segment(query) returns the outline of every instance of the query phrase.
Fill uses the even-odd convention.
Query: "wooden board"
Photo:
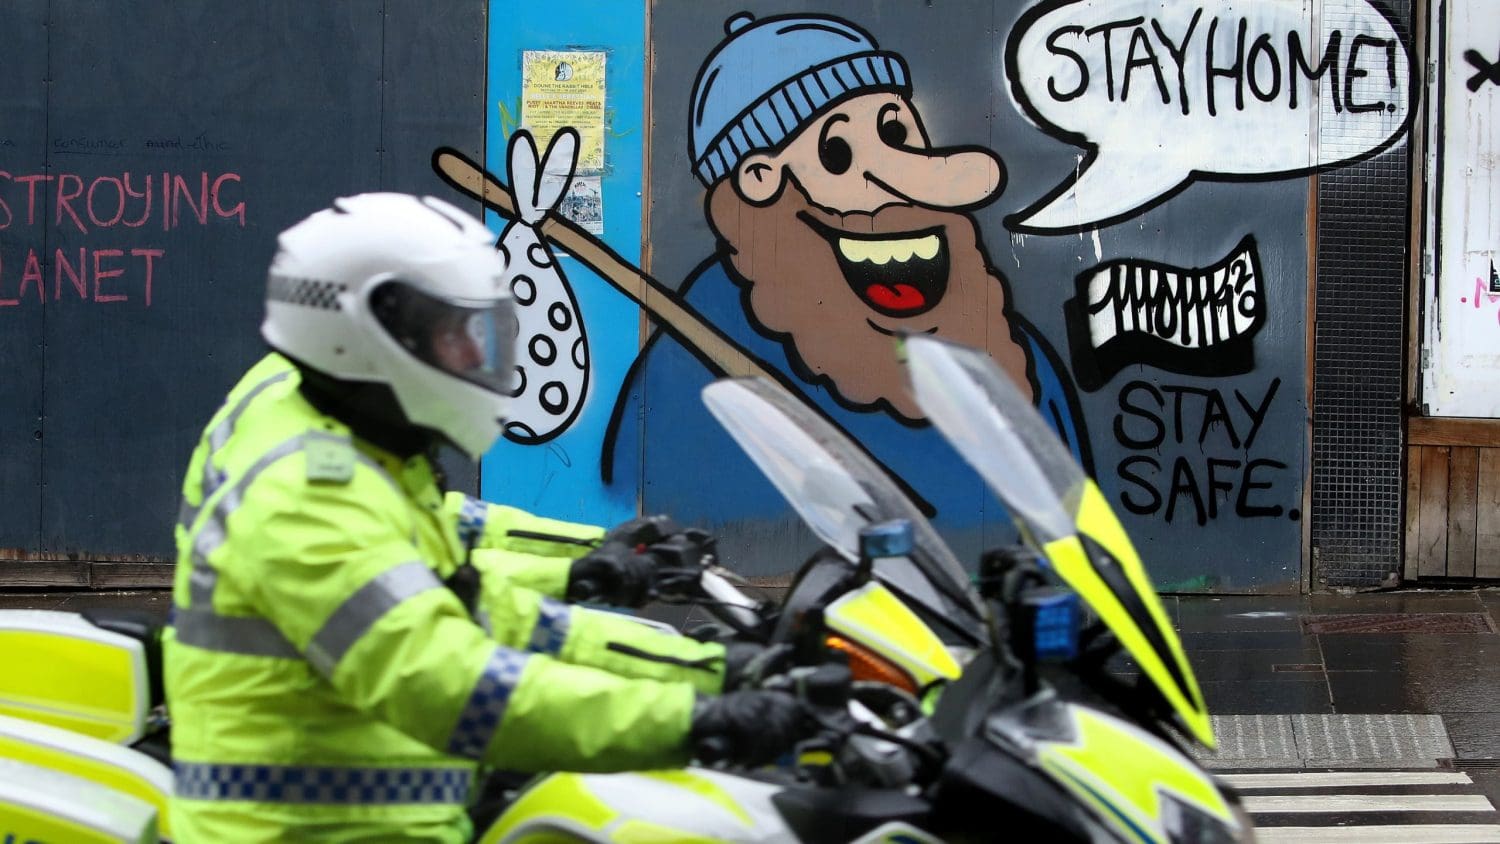
[[[1479,477],[1476,512],[1476,565],[1475,576],[1482,578],[1500,578],[1500,449],[1479,449]]]
[[[1449,445],[1485,447],[1500,447],[1500,420],[1489,419],[1420,417],[1413,417],[1408,422],[1408,445]]]
[[[1420,505],[1422,485],[1423,447],[1407,447],[1407,474],[1406,493],[1404,498],[1405,512],[1405,519],[1403,580],[1416,580],[1419,576],[1419,533],[1421,509]]]
[[[0,560],[0,584],[5,590],[10,588],[80,590],[108,590],[150,588],[171,588],[175,568],[172,563],[146,562],[64,561],[38,560]]]
[[[1422,448],[1422,489],[1419,503],[1418,560],[1418,577],[1446,577],[1448,526],[1448,475],[1450,451],[1449,447],[1433,446]]]
[[[1478,449],[1473,447],[1454,447],[1450,449],[1449,469],[1447,563],[1446,577],[1473,578],[1475,571],[1475,528],[1478,481]]]

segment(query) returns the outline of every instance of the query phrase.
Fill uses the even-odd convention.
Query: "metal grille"
[[[1422,634],[1494,634],[1496,631],[1487,613],[1358,613],[1305,616],[1301,619],[1304,634],[1359,634],[1382,633]]]
[[[1316,318],[1311,540],[1315,553],[1314,587],[1375,585],[1400,568],[1402,395],[1404,375],[1404,320],[1409,207],[1409,142],[1405,139],[1377,157],[1321,174],[1318,183]],[[1373,145],[1367,134],[1332,129],[1330,113],[1318,136],[1325,153],[1343,146],[1352,155]],[[1372,13],[1362,0],[1325,0],[1324,21]],[[1386,4],[1403,39],[1410,39],[1411,0],[1394,0]]]

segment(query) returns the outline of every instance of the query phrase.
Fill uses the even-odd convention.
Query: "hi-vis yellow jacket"
[[[723,647],[657,632],[623,617],[563,604],[568,564],[601,530],[541,518],[440,491],[425,457],[402,461],[360,439],[301,397],[295,367],[274,353],[251,369],[210,422],[188,468],[179,523],[173,625],[165,637],[165,668],[177,784],[171,817],[177,841],[392,840],[463,841],[471,834],[464,805],[484,765],[516,770],[612,770],[682,765],[695,692],[717,693],[722,685]],[[483,579],[475,618],[441,581],[457,569],[469,544]]]

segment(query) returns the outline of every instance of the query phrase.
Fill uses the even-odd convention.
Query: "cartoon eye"
[[[894,148],[906,148],[909,135],[909,128],[899,120],[899,109],[893,105],[888,105],[881,109],[878,119],[878,135],[885,144]]]
[[[852,150],[847,141],[842,138],[829,136],[829,130],[838,123],[847,122],[849,118],[839,113],[824,123],[819,141],[819,158],[821,163],[828,172],[835,175],[840,175],[848,171],[852,164]]]
[[[908,136],[908,131],[905,125],[896,120],[891,120],[880,125],[878,131],[880,138],[886,145],[897,148],[903,147]]]

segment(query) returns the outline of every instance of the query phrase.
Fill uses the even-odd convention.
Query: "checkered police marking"
[[[483,534],[488,515],[488,506],[486,502],[470,497],[466,497],[459,511],[458,516],[457,532],[462,545],[469,547],[476,543]]]
[[[360,768],[221,764],[177,762],[174,766],[176,795],[184,799],[289,803],[368,804],[466,803],[473,773],[463,768]]]
[[[327,310],[341,310],[337,297],[346,290],[347,286],[341,283],[273,275],[268,280],[268,299],[294,305]]]
[[[570,624],[571,609],[569,605],[544,596],[540,602],[538,619],[533,629],[527,648],[531,652],[549,655],[556,655],[560,653],[565,643]]]
[[[495,649],[480,675],[473,692],[460,716],[447,749],[450,754],[472,758],[481,758],[495,731],[503,719],[510,695],[518,684],[530,654],[501,646]]]

